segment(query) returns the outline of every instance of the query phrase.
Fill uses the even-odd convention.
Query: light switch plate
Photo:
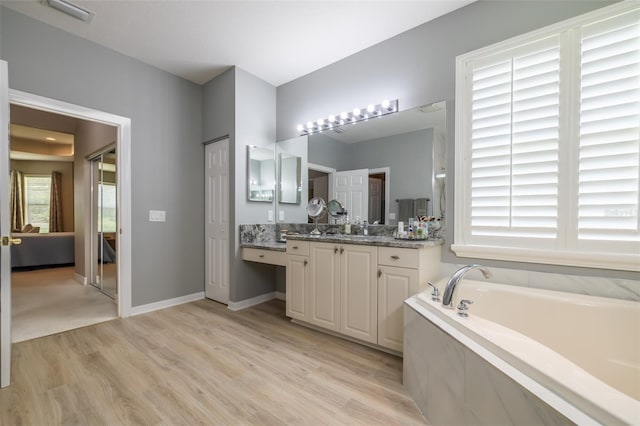
[[[285,212],[283,210],[279,210],[278,214],[279,218],[279,221],[284,221],[285,219]]]
[[[268,221],[273,222],[274,220],[274,214],[273,210],[268,210]]]
[[[396,214],[394,213],[389,213],[389,219],[391,220],[395,220],[396,218]]]
[[[150,210],[149,213],[149,221],[152,222],[165,222],[166,220],[166,211],[162,210]]]

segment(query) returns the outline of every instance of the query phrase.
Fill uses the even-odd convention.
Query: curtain
[[[24,181],[22,172],[14,170],[10,171],[10,210],[11,228],[12,232],[20,232],[24,226],[24,207],[25,209],[24,200],[24,186],[23,188]]]
[[[61,173],[53,170],[51,177],[50,209],[49,214],[49,232],[63,232],[62,217]]]

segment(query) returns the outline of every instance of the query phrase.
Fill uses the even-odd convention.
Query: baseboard
[[[74,273],[74,280],[83,285],[87,285],[88,283],[88,278],[77,273]]]
[[[137,306],[131,308],[131,316],[133,316],[158,310],[182,304],[204,299],[206,294],[203,292],[199,292],[179,297]]]
[[[275,299],[279,299],[284,300],[284,293],[274,291],[269,293],[264,294],[237,302],[228,302],[228,309],[235,311],[241,310],[249,307],[253,306]]]
[[[286,293],[282,292],[277,292],[276,290],[275,295],[275,299],[279,300],[286,301]]]

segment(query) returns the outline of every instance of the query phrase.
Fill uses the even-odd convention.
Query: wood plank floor
[[[46,425],[53,424],[86,425],[185,425],[208,424],[222,425],[249,424],[274,425],[284,424],[307,425],[343,424],[424,424],[425,420],[402,387],[402,362],[400,358],[290,323],[285,317],[283,301],[273,301],[238,312],[229,311],[225,306],[208,300],[203,300],[130,318],[111,321],[13,345],[13,374],[11,387],[0,390],[0,425]]]

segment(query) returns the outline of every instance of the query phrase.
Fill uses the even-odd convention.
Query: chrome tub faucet
[[[461,280],[466,273],[474,269],[477,269],[481,271],[485,278],[489,279],[493,277],[492,273],[486,267],[476,264],[471,264],[463,267],[458,270],[452,274],[447,283],[444,292],[442,299],[442,306],[448,308],[453,309],[452,303],[454,291]]]

